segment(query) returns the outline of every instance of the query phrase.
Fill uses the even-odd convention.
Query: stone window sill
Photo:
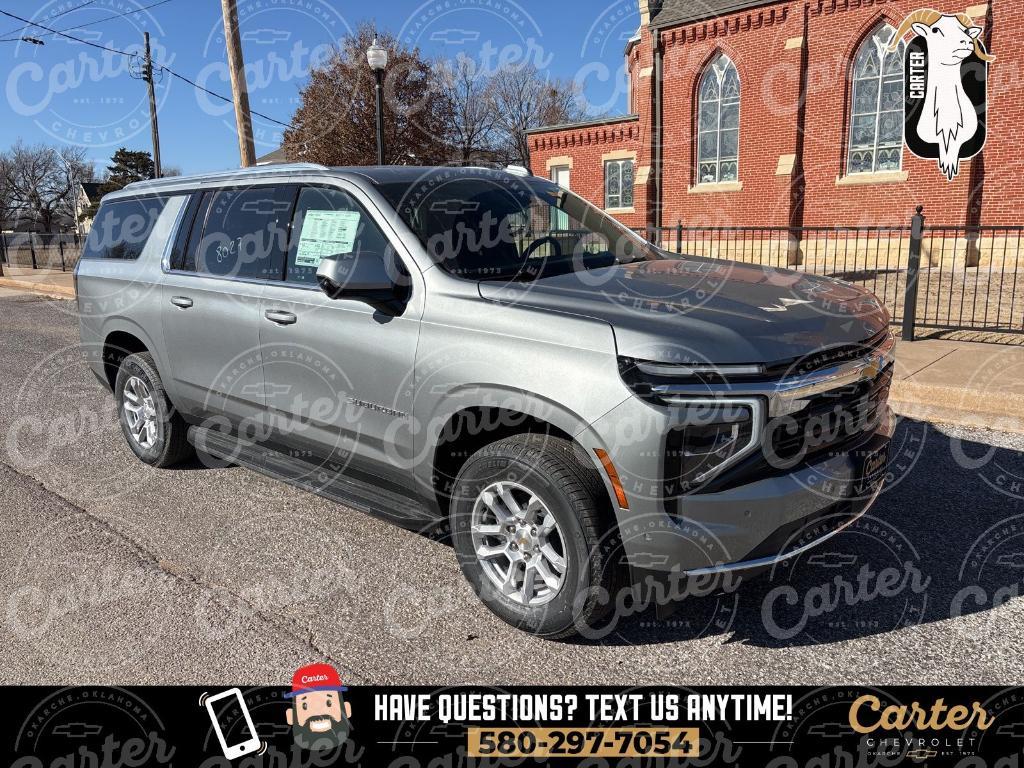
[[[721,182],[717,183],[703,183],[688,187],[688,194],[708,194],[738,192],[742,191],[743,187],[743,182]]]
[[[606,213],[615,215],[630,214],[635,213],[635,207],[622,207],[618,208],[606,208],[605,211]]]
[[[837,177],[836,182],[836,187],[851,186],[893,184],[906,182],[909,178],[909,172],[905,171],[899,171],[896,172],[863,173]]]

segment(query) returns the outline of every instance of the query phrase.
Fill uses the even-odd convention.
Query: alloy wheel
[[[565,540],[554,516],[541,499],[526,487],[513,482],[503,481],[491,484],[480,493],[474,505],[471,526],[474,550],[484,574],[501,593],[512,600],[527,607],[543,605],[556,597],[563,584],[567,566]]]
[[[145,449],[151,449],[156,443],[158,437],[156,405],[150,390],[146,383],[140,378],[136,376],[132,376],[126,381],[123,393],[122,404],[129,432],[134,441],[141,447]]]

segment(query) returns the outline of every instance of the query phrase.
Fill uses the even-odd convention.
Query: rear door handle
[[[193,300],[187,297],[181,296],[175,296],[170,299],[172,304],[182,309],[187,309],[193,307]]]
[[[297,323],[297,317],[294,313],[278,310],[266,310],[265,315],[266,319],[278,325],[289,325]]]

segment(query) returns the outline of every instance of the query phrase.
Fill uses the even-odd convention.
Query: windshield
[[[533,280],[573,271],[605,268],[617,264],[664,258],[657,249],[580,197],[548,181],[534,177],[525,178],[483,169],[437,169],[414,181],[384,182],[377,187],[421,241],[430,255],[446,272],[470,280]]]

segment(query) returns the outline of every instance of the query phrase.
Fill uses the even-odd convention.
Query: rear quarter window
[[[81,258],[86,259],[103,259],[134,260],[138,258],[152,233],[157,220],[168,202],[169,197],[150,197],[116,200],[102,204],[91,227]]]

